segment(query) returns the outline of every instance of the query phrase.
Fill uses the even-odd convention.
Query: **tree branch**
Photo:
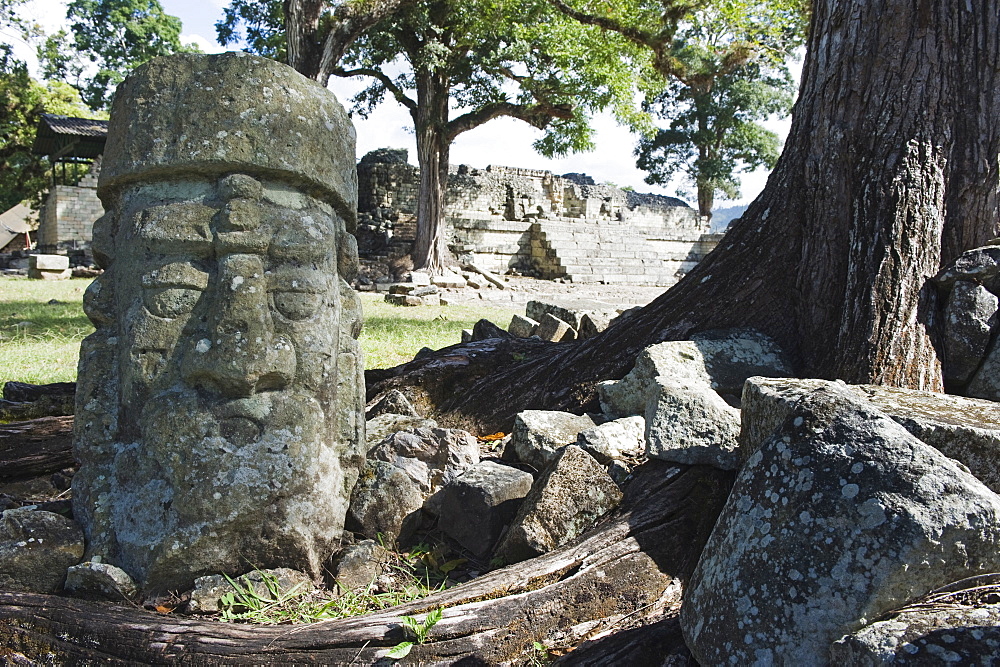
[[[627,26],[611,18],[589,14],[575,9],[567,4],[562,0],[548,0],[550,4],[567,16],[586,25],[591,25],[620,34],[639,45],[652,48],[655,41],[655,35],[631,26]]]
[[[562,104],[541,103],[529,105],[521,105],[504,102],[498,102],[485,105],[476,110],[462,115],[449,122],[446,127],[445,136],[447,141],[452,141],[460,134],[473,129],[497,117],[506,116],[512,117],[522,120],[539,129],[543,129],[554,119],[568,119],[572,117],[573,111],[572,105]]]
[[[334,9],[331,17],[332,22],[323,43],[319,60],[317,81],[325,86],[349,47],[364,33],[379,22],[406,7],[415,4],[416,0],[356,0],[342,3]]]
[[[417,106],[416,102],[409,98],[389,77],[379,70],[371,68],[357,68],[350,70],[345,70],[338,68],[334,68],[329,74],[344,78],[354,76],[369,76],[378,80],[393,96],[398,102],[412,112],[416,110]]]

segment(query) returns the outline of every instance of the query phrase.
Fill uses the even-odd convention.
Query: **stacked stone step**
[[[547,278],[566,278],[578,283],[628,284],[633,285],[671,285],[677,281],[677,263],[667,261],[646,238],[626,222],[599,220],[574,219],[570,221],[543,220],[532,225],[533,256]]]

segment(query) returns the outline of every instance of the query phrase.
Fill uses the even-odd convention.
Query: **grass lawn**
[[[75,279],[64,281],[46,281],[17,278],[0,278],[0,384],[11,380],[39,384],[75,380],[80,341],[94,329],[82,310],[82,296],[91,279]],[[441,306],[403,307],[386,304],[381,294],[361,293],[365,319],[361,340],[368,368],[387,368],[409,361],[423,346],[436,349],[460,342],[462,329],[471,328],[476,321],[486,318],[505,328],[514,312],[524,312],[509,308],[466,306]]]

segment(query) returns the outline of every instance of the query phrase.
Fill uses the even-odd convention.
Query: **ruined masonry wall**
[[[105,212],[96,192],[99,169],[90,171],[76,186],[59,185],[50,191],[44,206],[38,232],[38,244],[41,250],[50,251],[78,246],[88,246],[92,239],[94,222]]]

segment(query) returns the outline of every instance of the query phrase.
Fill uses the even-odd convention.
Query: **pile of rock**
[[[525,316],[514,315],[508,327],[508,332],[517,337],[526,337],[537,336],[543,340],[554,342],[562,342],[590,338],[604,331],[616,318],[624,316],[637,309],[621,309],[603,303],[561,304],[532,300],[527,303]]]

